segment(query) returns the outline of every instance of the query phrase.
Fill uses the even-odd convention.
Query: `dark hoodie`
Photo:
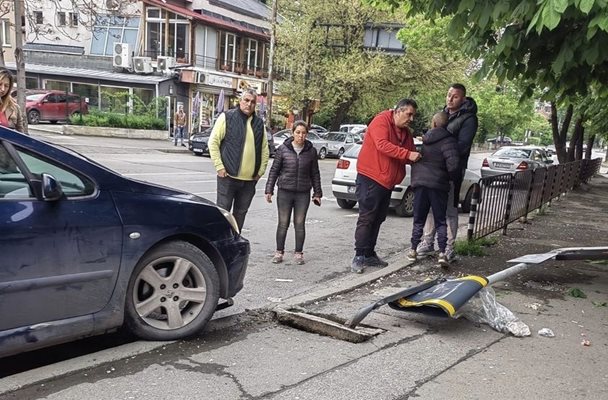
[[[443,128],[432,128],[423,136],[422,156],[421,160],[411,165],[412,170],[411,185],[413,188],[420,186],[447,192],[450,190],[450,180],[459,185],[461,178],[458,145],[456,139],[450,132]]]
[[[476,103],[472,97],[467,97],[457,112],[449,114],[447,107],[444,108],[444,112],[448,113],[449,118],[447,130],[451,132],[458,141],[458,145],[460,161],[460,167],[463,172],[466,169],[473,141],[478,128],[477,107]]]

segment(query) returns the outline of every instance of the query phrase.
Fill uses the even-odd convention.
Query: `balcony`
[[[238,62],[197,55],[195,57],[195,62],[194,66],[202,68],[236,74],[246,76],[254,77],[258,79],[268,79],[268,69],[249,65],[245,62]]]

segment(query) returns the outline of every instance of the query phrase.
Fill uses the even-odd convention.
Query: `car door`
[[[113,291],[120,265],[122,241],[122,225],[110,194],[99,190],[92,179],[48,158],[0,141],[0,252],[2,259],[0,263],[0,331],[50,321],[55,321],[90,314],[100,310],[107,304]],[[42,173],[50,174],[62,185],[64,197],[54,201],[45,201],[40,194],[40,182]]]
[[[42,100],[40,110],[40,120],[56,120],[58,112],[59,103],[58,102],[58,97],[55,93],[50,93]]]
[[[354,135],[349,133],[350,134],[347,134],[345,139],[344,148],[346,150],[350,149],[354,145],[355,141]]]

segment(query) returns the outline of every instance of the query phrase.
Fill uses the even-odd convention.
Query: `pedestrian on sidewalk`
[[[276,234],[276,251],[272,261],[275,265],[283,261],[286,236],[290,223],[292,212],[295,232],[295,247],[294,260],[296,264],[300,265],[304,264],[303,247],[305,239],[305,222],[307,213],[311,200],[311,189],[313,190],[312,201],[320,207],[322,195],[321,178],[319,168],[317,152],[312,143],[306,139],[308,132],[308,127],[305,121],[300,120],[293,123],[293,136],[285,140],[283,144],[278,147],[268,178],[265,190],[266,202],[271,203],[275,185],[278,181],[277,203],[278,215],[278,224]]]
[[[405,164],[417,162],[420,158],[420,154],[416,150],[409,126],[415,116],[417,105],[413,99],[401,99],[393,109],[383,111],[374,117],[367,130],[359,155],[357,164],[356,195],[359,206],[359,214],[355,231],[355,255],[351,264],[351,272],[362,273],[366,266],[376,266],[384,267],[389,264],[380,258],[375,252],[375,248],[381,225],[386,218],[390,201],[391,193],[395,185],[401,182],[405,176]]]
[[[11,94],[14,86],[15,79],[9,70],[0,67],[0,126],[7,127],[18,131],[24,133],[25,126],[23,112]]]
[[[413,226],[411,240],[411,248],[406,257],[413,262],[417,260],[417,249],[422,237],[424,225],[431,209],[437,236],[439,251],[438,261],[440,265],[447,266],[448,262],[445,254],[447,242],[446,210],[448,206],[448,193],[451,187],[460,185],[461,176],[457,139],[446,129],[448,122],[448,115],[442,111],[433,116],[431,128],[422,138],[423,143],[421,153],[423,157],[420,161],[412,165],[411,174],[411,186],[414,190],[414,205]],[[451,181],[455,185],[450,185]]]
[[[446,104],[444,111],[448,116],[447,130],[456,138],[458,144],[461,174],[464,178],[471,149],[478,126],[477,107],[475,100],[466,96],[466,87],[459,83],[455,83],[450,86],[446,98]],[[448,238],[445,254],[449,263],[455,261],[454,245],[458,229],[458,209],[460,185],[456,186],[452,182],[448,195],[448,203],[446,213]],[[418,247],[417,256],[425,256],[434,253],[435,232],[433,214],[429,213],[427,217],[422,241]]]
[[[246,215],[256,191],[256,185],[261,176],[265,173],[269,156],[268,143],[263,120],[254,114],[257,98],[257,92],[253,89],[246,89],[242,94],[238,107],[222,113],[217,119],[213,127],[209,142],[209,153],[217,172],[217,205],[222,208],[233,213],[239,229],[242,229]]]
[[[187,116],[183,109],[183,104],[178,104],[178,110],[175,114],[174,121],[175,130],[174,131],[174,146],[177,146],[178,137],[180,141],[180,145],[185,147],[184,140],[184,136],[186,128],[186,118]]]

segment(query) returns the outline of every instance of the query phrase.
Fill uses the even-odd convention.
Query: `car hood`
[[[209,205],[216,205],[212,201],[190,193],[167,187],[147,182],[139,181],[123,177],[127,184],[121,187],[121,191],[125,191],[149,195],[154,195],[166,197],[172,197],[186,201],[201,203]]]

